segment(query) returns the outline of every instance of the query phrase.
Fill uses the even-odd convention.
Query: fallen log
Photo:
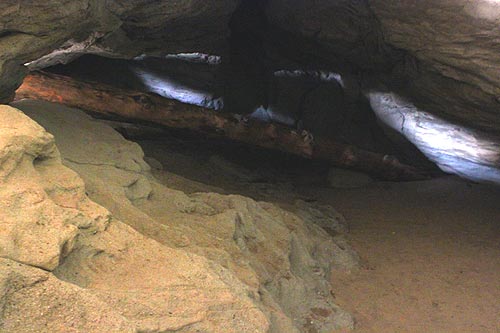
[[[393,157],[363,150],[353,146],[324,140],[312,140],[306,132],[298,132],[286,126],[238,117],[232,114],[212,110],[164,98],[154,94],[126,90],[94,82],[84,82],[68,77],[45,72],[34,72],[26,77],[22,85],[16,92],[16,100],[25,99],[35,99],[59,103],[84,110],[101,114],[155,123],[171,128],[190,130],[210,136],[228,139],[248,144],[281,151],[308,158],[326,160],[337,166],[362,171],[380,179],[389,180],[418,180],[427,178],[421,171],[411,166],[403,164]]]

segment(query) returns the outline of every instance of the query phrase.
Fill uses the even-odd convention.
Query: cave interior
[[[52,259],[31,258],[41,244],[2,231],[0,257],[42,270],[51,288],[38,296],[50,305],[61,298],[75,306],[91,298],[92,309],[80,310],[82,319],[97,309],[107,317],[93,326],[84,320],[58,318],[54,309],[41,318],[34,313],[44,304],[28,306],[22,297],[8,299],[35,319],[30,325],[11,308],[2,317],[1,332],[34,332],[51,322],[49,332],[65,332],[71,320],[78,324],[74,332],[346,332],[499,332],[500,212],[497,203],[500,195],[500,2],[491,0],[359,1],[256,0],[192,1],[62,1],[50,0],[45,4],[8,0],[0,8],[0,61],[0,101],[20,110],[54,136],[56,148],[27,148],[36,176],[18,166],[24,177],[17,180],[11,170],[0,181],[6,189],[19,183],[32,190],[23,179],[42,179],[43,194],[57,206],[80,210],[79,217],[64,217],[62,224],[77,225],[71,236],[59,236]],[[71,214],[66,212],[32,213],[36,226]],[[0,148],[12,146],[7,139],[10,119],[18,119],[6,111],[0,133]],[[24,206],[5,200],[0,206],[9,222]],[[107,227],[121,221],[143,237],[161,244],[160,250],[120,227]],[[186,277],[199,293],[173,291]],[[164,259],[180,256],[169,272],[153,253]],[[66,167],[84,180],[67,185]],[[110,211],[110,221],[104,223],[99,209],[87,207],[97,204]],[[183,266],[189,256],[202,257],[191,271]],[[161,277],[172,274],[169,282],[150,282],[149,271]],[[24,280],[41,272],[16,272]],[[68,297],[66,284],[80,288]],[[145,257],[151,267],[135,269]],[[109,245],[122,236],[124,245]],[[14,155],[6,153],[1,165]],[[34,238],[50,237],[40,232]]]

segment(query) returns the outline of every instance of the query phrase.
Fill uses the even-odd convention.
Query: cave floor
[[[168,139],[161,141],[139,141],[147,156],[153,157],[163,164],[163,170],[155,170],[155,176],[168,186],[188,192],[207,191],[226,193],[237,193],[286,206],[298,199],[330,204],[346,217],[351,230],[347,237],[362,259],[362,268],[352,272],[332,272],[332,283],[337,303],[353,314],[356,320],[356,332],[500,332],[500,199],[500,189],[466,182],[453,177],[445,177],[429,181],[404,183],[376,182],[363,188],[349,189],[334,189],[326,186],[325,166],[239,146],[180,141]]]
[[[309,188],[305,192],[314,194],[321,200],[331,204],[347,218],[351,229],[348,238],[363,260],[363,268],[350,274],[336,273],[332,279],[338,304],[353,314],[357,321],[357,332],[500,332],[500,205],[500,190],[476,184],[469,184],[451,177],[425,182],[392,184],[382,183],[367,189],[340,190]]]

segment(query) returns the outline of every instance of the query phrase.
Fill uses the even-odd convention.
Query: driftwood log
[[[403,164],[393,157],[360,149],[356,147],[340,143],[320,140],[310,140],[310,136],[282,125],[238,118],[231,114],[182,103],[153,94],[126,90],[94,82],[84,82],[68,77],[45,72],[33,72],[25,78],[24,82],[16,93],[16,100],[25,99],[33,99],[59,103],[84,110],[106,115],[150,122],[172,128],[189,130],[208,135],[289,153],[307,158],[327,160],[336,166],[362,171],[380,179],[389,180],[418,180],[427,178],[421,171],[411,166]]]

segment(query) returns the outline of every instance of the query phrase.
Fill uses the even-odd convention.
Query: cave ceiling
[[[416,108],[473,131],[478,131],[494,137],[500,134],[500,1],[492,0],[399,0],[339,0],[335,1],[281,0],[254,1],[230,0],[209,1],[201,0],[173,1],[138,0],[123,1],[113,0],[49,0],[45,1],[5,0],[0,3],[0,101],[7,103],[30,69],[38,69],[59,63],[69,62],[84,54],[94,54],[114,58],[132,59],[142,54],[161,55],[185,52],[200,52],[225,56],[228,51],[231,31],[250,23],[263,41],[250,41],[249,48],[262,48],[276,68],[297,67],[333,70],[342,74],[349,90],[368,98],[378,93],[392,93],[412,103]],[[248,21],[249,7],[265,16],[265,21]]]

